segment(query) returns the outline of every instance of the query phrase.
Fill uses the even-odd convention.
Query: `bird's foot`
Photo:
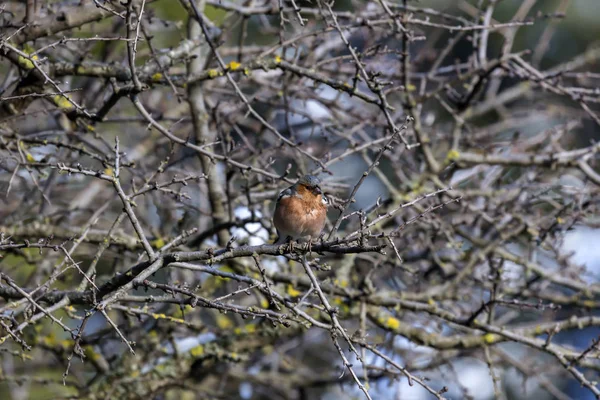
[[[288,241],[288,252],[291,253],[293,252],[295,248],[295,244],[296,244],[292,238],[289,238]]]
[[[309,237],[308,239],[307,246],[308,254],[312,256],[312,237]]]

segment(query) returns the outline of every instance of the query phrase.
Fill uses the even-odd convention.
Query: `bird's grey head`
[[[321,181],[318,177],[311,175],[306,175],[301,178],[300,179],[298,183],[311,188],[316,187],[318,187],[321,182]]]
[[[320,186],[321,181],[318,177],[311,175],[305,175],[298,181],[297,185],[303,185],[311,192],[315,195],[321,195],[321,200],[326,207],[329,203],[329,201],[324,194]]]

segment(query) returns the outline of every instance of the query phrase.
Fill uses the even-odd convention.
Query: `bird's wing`
[[[279,193],[277,200],[278,203],[282,198],[288,197],[292,195],[292,189],[290,188],[288,188]]]

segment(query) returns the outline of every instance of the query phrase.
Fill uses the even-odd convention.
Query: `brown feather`
[[[295,239],[307,236],[314,238],[319,236],[324,227],[326,219],[327,208],[322,201],[322,195],[302,185],[297,185],[297,195],[282,198],[279,202],[277,206],[273,217],[273,221],[281,236],[285,237],[290,236]]]

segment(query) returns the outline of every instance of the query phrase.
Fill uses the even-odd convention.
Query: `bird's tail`
[[[278,233],[278,237],[274,243],[272,244],[279,245],[284,244],[288,242],[289,240],[289,236],[282,235],[280,232],[276,232]]]

